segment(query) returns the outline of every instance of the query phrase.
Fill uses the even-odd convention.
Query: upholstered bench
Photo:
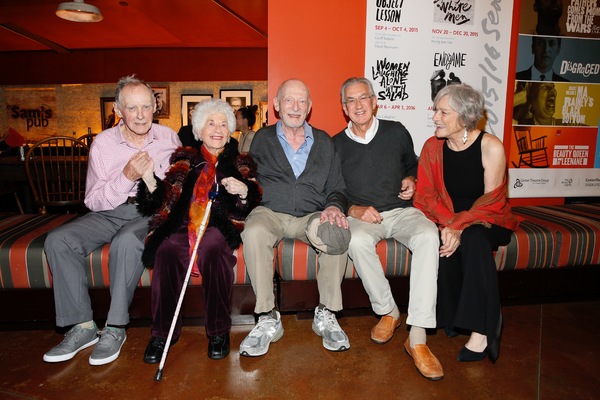
[[[515,207],[514,212],[524,220],[509,244],[498,249],[495,255],[498,271],[529,272],[523,273],[499,274],[503,298],[537,298],[542,296],[599,294],[600,265],[600,204],[573,204],[557,206]],[[43,250],[43,244],[48,231],[77,217],[73,214],[55,215],[0,215],[0,304],[16,304],[16,307],[1,307],[0,321],[53,319],[52,279]],[[316,306],[318,297],[315,280],[318,272],[318,256],[310,246],[296,240],[283,240],[274,250],[276,275],[274,290],[281,310],[293,312],[310,310]],[[400,305],[407,303],[411,255],[405,247],[393,240],[383,240],[376,247],[386,274],[392,283],[392,289]],[[102,304],[95,310],[101,319],[108,305],[108,256],[109,246],[105,245],[92,252],[85,261],[93,302]],[[235,268],[233,315],[251,315],[255,301],[240,247],[236,252],[239,260]],[[343,287],[345,309],[370,307],[368,300],[351,262],[349,260]],[[151,271],[144,271],[130,311],[133,318],[148,318]],[[202,317],[201,277],[191,279],[183,310],[185,316]]]
[[[501,293],[504,299],[537,299],[544,297],[599,295],[600,289],[600,204],[573,204],[571,205],[514,207],[513,212],[524,219],[517,231],[513,233],[510,244],[499,248],[495,255],[498,271],[517,271],[510,274],[499,274]],[[317,306],[318,296],[315,280],[317,269],[317,255],[311,247],[293,240],[284,240],[278,247],[276,268],[279,277],[278,288],[280,307],[283,311],[293,311],[308,310]],[[378,243],[377,251],[386,275],[390,280],[393,293],[398,303],[406,305],[408,301],[408,278],[411,266],[411,254],[404,246],[390,238]],[[367,297],[350,260],[342,287],[344,309],[370,307]]]

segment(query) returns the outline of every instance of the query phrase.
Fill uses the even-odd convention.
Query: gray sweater
[[[261,205],[266,207],[276,212],[284,213],[299,217],[322,210],[329,206],[334,206],[345,213],[347,209],[347,201],[344,193],[345,187],[341,171],[341,166],[330,136],[325,132],[313,127],[314,142],[311,148],[304,171],[297,179],[278,139],[275,124],[261,129],[257,132],[251,144],[250,153],[257,165],[257,180],[263,192]]]

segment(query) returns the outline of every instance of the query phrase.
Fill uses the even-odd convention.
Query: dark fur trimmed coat
[[[142,258],[143,264],[150,269],[155,261],[156,252],[163,240],[176,231],[184,224],[188,223],[190,206],[195,183],[205,164],[200,148],[179,147],[172,155],[170,161],[171,165],[163,180],[157,179],[157,187],[153,193],[149,192],[143,180],[139,184],[137,196],[138,210],[143,216],[152,216]],[[260,190],[253,178],[256,172],[256,166],[248,155],[239,155],[237,148],[237,142],[228,143],[218,157],[216,172],[216,181],[219,182],[219,195],[213,202],[208,225],[218,228],[232,249],[237,249],[241,243],[240,235],[245,217],[260,203]],[[220,185],[220,181],[226,177],[233,177],[245,183],[248,187],[247,204],[242,203],[237,195],[231,195]]]

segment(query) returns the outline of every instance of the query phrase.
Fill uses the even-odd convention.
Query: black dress
[[[474,331],[487,336],[489,345],[498,339],[501,326],[501,310],[496,267],[493,252],[500,245],[506,245],[510,240],[511,230],[495,225],[488,228],[480,224],[474,224],[462,231],[461,244],[452,256],[440,258],[438,278],[437,322],[439,327]],[[484,194],[484,169],[482,163],[481,142],[485,132],[481,132],[473,144],[465,150],[457,152],[450,149],[446,143],[443,150],[444,183],[453,203],[455,213],[469,210],[475,201]]]

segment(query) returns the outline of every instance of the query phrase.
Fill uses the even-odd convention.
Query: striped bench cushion
[[[54,228],[78,217],[74,214],[53,215],[49,214],[28,214],[24,215],[0,215],[0,288],[5,289],[42,288],[48,288],[52,286],[52,278],[43,249],[44,242],[48,232]],[[85,262],[89,287],[109,287],[109,273],[108,265],[109,245],[105,245],[95,250],[86,257]],[[234,252],[239,254],[238,262],[234,270],[234,284],[245,284],[250,283],[246,270],[241,249]],[[139,286],[150,286],[151,278],[151,270],[145,270],[140,279]],[[202,281],[201,277],[192,277],[190,281],[191,285],[200,285]]]
[[[573,204],[575,205],[514,207],[515,214],[524,218],[518,231],[513,233],[511,241],[507,246],[500,247],[495,255],[498,270],[537,269],[600,264],[600,204]],[[47,232],[53,228],[69,221],[77,215],[0,215],[0,288],[51,288],[52,282],[43,249],[43,245]],[[316,279],[318,268],[318,258],[313,248],[299,241],[287,239],[281,241],[275,249],[275,270],[282,279],[287,281]],[[405,247],[391,238],[378,243],[377,250],[386,276],[407,276],[410,272],[411,254]],[[88,283],[90,287],[109,287],[108,260],[109,245],[105,245],[95,250],[86,258],[85,265],[88,272]],[[241,247],[234,253],[239,257],[235,269],[235,284],[250,284]],[[140,286],[150,286],[151,271],[146,270],[140,280]],[[357,278],[357,273],[350,261],[346,273],[346,278]],[[201,277],[191,277],[191,285],[201,285]]]
[[[501,265],[502,269],[539,268],[552,268],[600,264],[600,204],[570,204],[572,205],[514,207],[513,211],[517,215],[526,219],[506,249],[506,263]]]
[[[500,247],[495,255],[497,270],[534,269],[594,265],[600,265],[600,246],[598,242],[600,235],[600,204],[573,204],[575,205],[514,207],[515,214],[525,219],[518,230],[512,234],[511,242],[506,246]],[[283,240],[277,248],[276,270],[284,281],[316,279],[317,269],[317,255],[311,247],[299,241]],[[407,276],[410,272],[410,251],[391,238],[378,243],[377,250],[386,276]],[[350,261],[345,277],[357,277],[357,273]]]

